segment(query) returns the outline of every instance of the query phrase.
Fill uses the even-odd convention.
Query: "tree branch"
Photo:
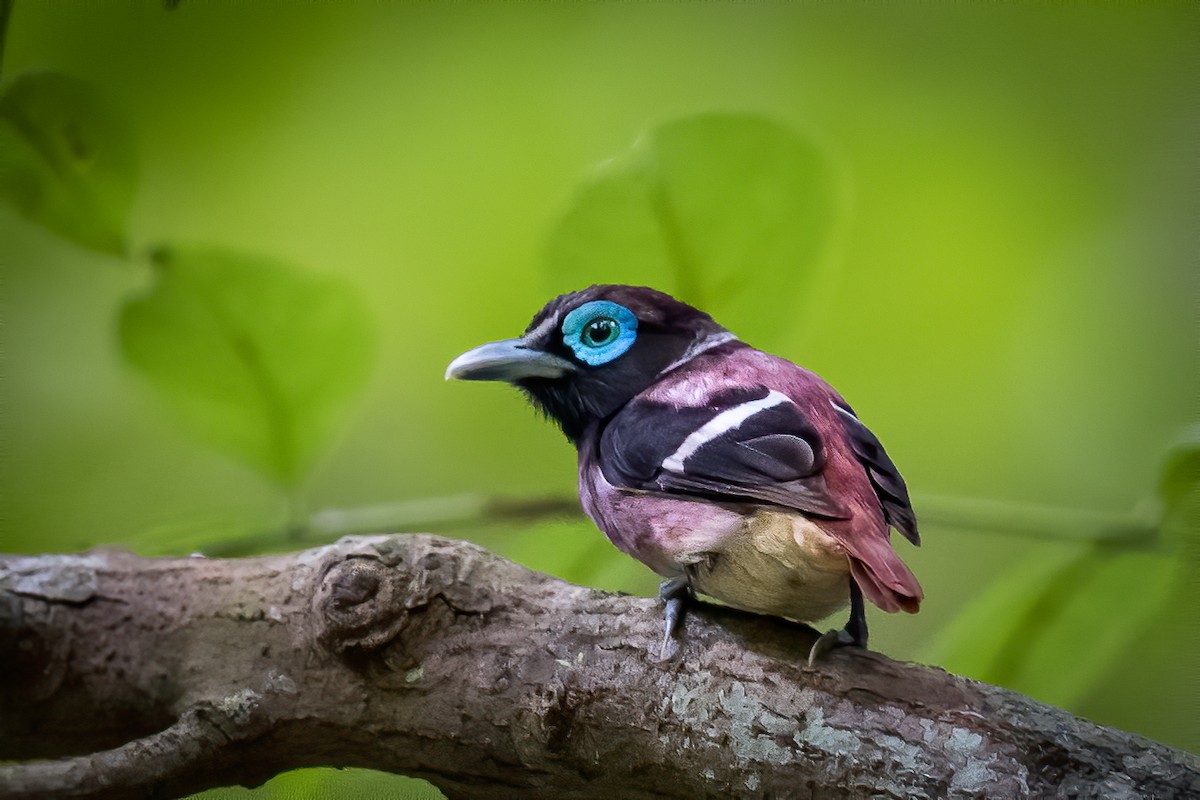
[[[285,769],[314,765],[367,767],[427,778],[452,798],[483,798],[506,792],[526,797],[948,797],[1168,797],[1200,793],[1200,758],[1133,735],[1105,728],[1014,693],[873,653],[838,651],[812,671],[802,665],[815,633],[806,627],[705,605],[687,619],[683,643],[663,661],[656,658],[660,613],[657,602],[576,587],[509,563],[473,545],[429,536],[361,537],[290,555],[239,560],[143,559],[119,552],[0,559],[0,694],[0,759],[59,759],[0,767],[0,797],[172,797],[213,786],[258,783]]]

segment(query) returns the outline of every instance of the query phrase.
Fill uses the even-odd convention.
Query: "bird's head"
[[[524,391],[534,405],[557,421],[568,438],[577,442],[590,421],[608,417],[653,383],[665,371],[704,350],[734,340],[734,336],[712,320],[709,315],[651,288],[620,285],[599,285],[557,297],[536,314],[522,337],[487,343],[458,356],[446,370],[447,379],[507,381]]]

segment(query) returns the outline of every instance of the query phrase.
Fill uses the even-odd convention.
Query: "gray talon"
[[[692,592],[687,577],[682,575],[665,580],[660,584],[659,595],[665,604],[664,621],[664,634],[660,651],[660,659],[665,659],[673,636],[680,626],[684,617],[687,603],[692,597]]]
[[[816,662],[835,649],[841,647],[858,645],[853,636],[844,629],[839,629],[828,631],[818,638],[810,650],[807,662],[809,667],[813,667]]]
[[[867,648],[868,636],[864,605],[861,592],[856,582],[851,578],[850,585],[851,615],[844,629],[831,630],[820,636],[811,649],[808,658],[808,666],[812,667],[818,661],[834,649],[839,647],[852,646]]]

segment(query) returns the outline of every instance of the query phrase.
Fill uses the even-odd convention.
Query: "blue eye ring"
[[[634,343],[637,333],[637,317],[626,307],[610,301],[597,300],[582,304],[566,315],[561,326],[563,341],[573,352],[576,358],[591,366],[598,366],[609,362],[624,354]]]

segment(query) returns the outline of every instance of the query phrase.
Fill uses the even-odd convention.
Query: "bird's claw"
[[[681,597],[665,599],[664,632],[659,654],[660,660],[666,660],[674,634],[679,627],[684,615],[684,608],[685,600]]]
[[[671,647],[674,634],[679,629],[684,617],[688,600],[692,598],[692,592],[686,576],[677,576],[660,583],[659,596],[664,602],[665,607],[664,616],[664,633],[659,655],[660,660],[665,660]]]
[[[837,629],[828,631],[819,637],[810,650],[807,662],[809,667],[813,667],[815,663],[836,648],[851,646],[864,646],[845,629]]]
[[[819,637],[810,650],[807,663],[810,668],[819,660],[836,648],[851,646],[866,649],[868,644],[868,631],[862,594],[858,585],[851,577],[850,584],[850,600],[851,610],[850,617],[845,627],[841,629],[828,631]]]

